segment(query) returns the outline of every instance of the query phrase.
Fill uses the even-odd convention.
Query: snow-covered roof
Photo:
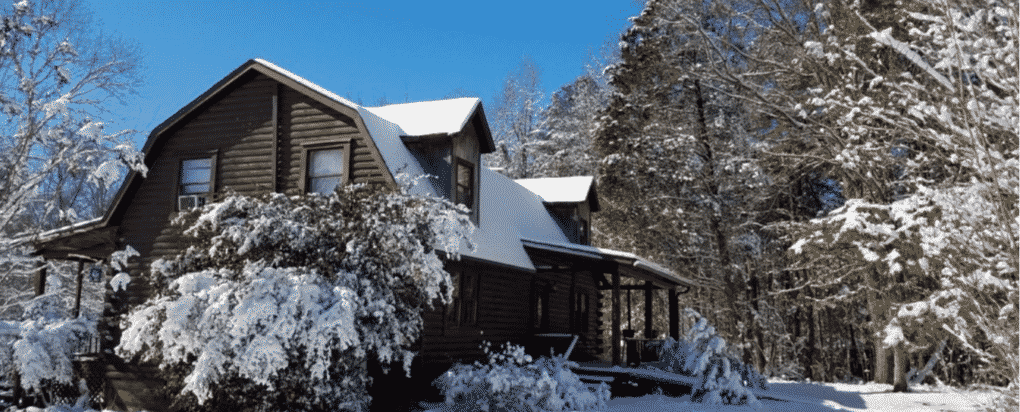
[[[352,108],[358,108],[360,106],[316,84],[281,67],[261,58],[255,58],[253,60],[281,74],[302,85],[314,90],[322,95]]]
[[[569,242],[546,210],[539,196],[508,178],[481,166],[479,191],[480,201],[480,221],[474,236],[475,250],[471,251],[466,244],[462,245],[461,255],[531,271],[535,269],[520,240],[525,237],[555,242]],[[420,176],[426,173],[400,137],[409,135],[404,127],[383,116],[390,116],[394,113],[376,108],[365,108],[356,106],[389,171],[395,176],[405,173],[411,176]],[[411,188],[411,193],[439,195],[433,186],[428,184],[418,184]],[[473,99],[453,99],[462,102]]]
[[[464,128],[480,103],[480,99],[467,97],[443,100],[410,103],[364,108],[374,114],[399,126],[407,136],[422,136],[438,134],[451,134],[459,132]]]
[[[540,196],[545,203],[580,203],[586,201],[595,179],[591,176],[575,176],[573,177],[535,178],[525,179],[518,179],[514,181]]]
[[[626,264],[643,271],[651,273],[671,283],[688,286],[700,286],[697,282],[674,273],[666,268],[632,253],[580,244],[572,243],[568,241],[554,241],[536,238],[525,237],[521,239],[522,244],[531,248],[566,254],[598,260],[614,260],[621,264]]]
[[[593,250],[603,257],[617,256],[633,260],[635,266],[643,265],[647,270],[669,272],[662,268],[629,254],[570,243],[542,203],[573,202],[584,202],[594,182],[591,177],[528,179],[516,182],[485,167],[480,167],[479,192],[479,225],[474,235],[475,249],[470,251],[465,243],[460,250],[462,255],[525,270],[536,270],[524,246],[540,243],[579,253]],[[403,174],[413,177],[426,175],[422,167],[400,137],[406,136],[422,136],[457,133],[463,130],[476,112],[481,111],[481,101],[476,98],[463,98],[392,105],[368,108],[363,107],[264,59],[254,59],[254,62],[279,74],[324,97],[356,111],[365,125],[372,141],[379,151],[389,172],[396,178]],[[93,220],[45,233],[44,236],[56,237],[104,225],[107,221]],[[417,184],[410,188],[411,193],[440,195],[431,184]],[[181,117],[179,113],[166,122],[171,123]],[[118,203],[125,190],[125,184],[118,195]],[[219,88],[215,87],[206,93],[210,94]],[[133,172],[129,179],[138,177]]]
[[[476,250],[466,255],[510,265],[530,270],[535,269],[530,258],[524,249],[523,238],[541,239],[548,242],[569,243],[569,241],[545,208],[539,196],[508,178],[482,166],[479,193],[481,198],[479,227],[475,234]]]

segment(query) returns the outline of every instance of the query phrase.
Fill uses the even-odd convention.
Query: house
[[[359,106],[267,61],[256,59],[243,64],[152,131],[143,149],[148,176],[130,172],[107,213],[101,218],[45,234],[36,243],[36,254],[51,259],[103,262],[114,251],[130,245],[142,255],[131,262],[126,306],[140,303],[152,292],[143,272],[154,259],[177,253],[182,245],[169,228],[169,221],[179,210],[213,202],[228,190],[248,195],[273,191],[291,195],[332,190],[337,184],[360,183],[395,185],[398,172],[433,175],[429,182],[411,189],[449,198],[466,206],[478,228],[475,235],[476,250],[463,250],[461,260],[447,262],[457,287],[453,304],[425,314],[425,329],[418,344],[420,370],[443,371],[451,362],[479,358],[481,341],[511,341],[536,345],[564,336],[577,337],[572,358],[593,359],[602,356],[602,330],[609,327],[614,343],[623,340],[620,322],[621,290],[628,288],[644,290],[648,302],[652,289],[670,289],[671,335],[678,336],[677,294],[695,284],[689,280],[633,254],[590,246],[591,216],[599,210],[596,184],[591,177],[511,180],[482,166],[480,155],[495,150],[483,106],[476,97],[372,107]],[[152,369],[113,360],[106,368],[110,406],[120,409],[164,409],[156,398],[146,395]],[[611,322],[604,326],[600,319],[600,295],[612,296]],[[613,363],[622,363],[620,344],[609,346]],[[620,286],[621,276],[645,281],[643,285]],[[107,348],[117,343],[115,330]]]

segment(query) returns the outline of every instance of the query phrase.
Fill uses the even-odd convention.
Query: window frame
[[[302,195],[312,193],[310,190],[311,177],[309,171],[311,159],[311,152],[322,150],[341,150],[341,158],[343,162],[341,180],[340,185],[345,185],[350,183],[351,179],[351,161],[352,157],[350,139],[346,139],[339,141],[335,141],[303,144],[301,150],[301,164],[299,180]]]
[[[182,196],[200,196],[197,194],[183,194],[183,184],[184,162],[194,160],[208,159],[210,163],[209,191],[204,194],[206,204],[215,201],[215,195],[217,192],[218,151],[219,150],[213,150],[209,151],[205,151],[186,153],[177,157],[177,171],[175,175],[174,186],[175,187],[173,201],[173,209],[180,213],[179,200]]]
[[[453,194],[452,199],[455,204],[460,204],[461,192],[460,175],[461,167],[467,168],[470,181],[467,186],[470,190],[469,196],[470,198],[470,204],[465,204],[472,215],[477,207],[477,191],[476,166],[469,161],[460,157],[454,156],[453,166],[454,169],[452,174],[453,184]]]
[[[550,313],[551,297],[554,287],[551,283],[544,281],[536,281],[533,289],[531,307],[531,328],[533,333],[547,333],[550,329]]]
[[[589,294],[585,291],[577,290],[574,294],[572,313],[571,317],[574,324],[572,328],[573,331],[581,334],[585,334],[589,332],[592,300],[589,298]]]
[[[479,310],[480,303],[481,283],[479,273],[458,268],[448,270],[454,283],[453,300],[443,309],[443,322],[445,331],[450,332],[462,329],[478,327],[480,315]],[[471,299],[467,300],[464,295],[468,281],[471,283]]]

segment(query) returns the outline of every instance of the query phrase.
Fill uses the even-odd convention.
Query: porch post
[[[669,332],[671,337],[675,340],[679,341],[680,332],[679,331],[679,305],[678,301],[679,297],[676,288],[668,289],[669,318]]]
[[[612,365],[622,365],[622,356],[620,344],[621,342],[621,315],[620,276],[618,269],[615,269],[612,274],[612,283],[611,334],[611,343]]]
[[[654,339],[653,332],[653,319],[652,296],[652,290],[653,284],[649,281],[645,281],[644,299],[645,303],[644,314],[645,319],[644,336],[645,339]]]
[[[47,273],[47,265],[45,259],[38,264],[35,273],[34,282],[34,286],[35,296],[39,296],[45,294],[45,288]]]
[[[73,313],[74,318],[78,318],[80,313],[83,277],[83,261],[79,260],[77,265],[76,282],[76,295]]]

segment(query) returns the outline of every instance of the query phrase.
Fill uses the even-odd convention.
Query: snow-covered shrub
[[[381,188],[358,185],[340,187],[333,194],[292,197],[272,193],[258,199],[234,195],[177,217],[174,222],[188,246],[180,255],[151,263],[150,276],[159,292],[128,315],[117,353],[160,363],[178,403],[198,409],[309,410],[364,410],[370,402],[366,361],[371,355],[384,365],[401,361],[407,374],[415,353],[409,349],[422,330],[421,311],[437,299],[445,303],[451,299],[451,280],[437,251],[448,251],[453,258],[472,229],[467,213],[445,200],[401,193]]]
[[[729,352],[725,341],[708,322],[708,320],[692,309],[686,309],[686,314],[697,320],[680,342],[668,337],[659,349],[660,359],[669,371],[699,378],[698,383],[692,390],[692,400],[713,404],[747,404],[760,408],[761,404],[750,389],[766,389],[766,379],[751,365],[743,363],[738,357]]]
[[[58,402],[69,396],[77,396],[74,383],[74,373],[73,362],[75,353],[82,344],[95,334],[96,322],[82,317],[68,320],[66,310],[61,304],[60,297],[53,294],[47,294],[35,298],[28,303],[22,317],[23,321],[0,321],[0,375],[7,377],[18,374],[22,388],[42,396],[46,403]]]
[[[604,384],[593,394],[569,368],[573,363],[561,356],[543,357],[533,361],[531,356],[525,354],[522,346],[504,344],[502,352],[492,352],[488,341],[483,347],[489,362],[485,364],[476,361],[473,365],[456,364],[434,382],[444,394],[447,406],[456,411],[580,411],[605,410],[610,394],[608,389]]]

